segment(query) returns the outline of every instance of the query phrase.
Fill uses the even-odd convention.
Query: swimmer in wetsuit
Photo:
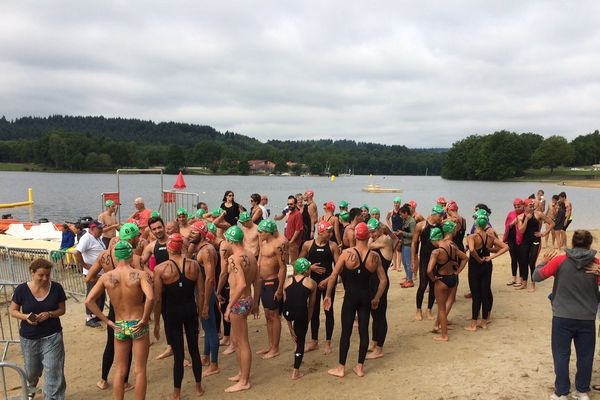
[[[148,323],[154,302],[154,295],[149,275],[143,271],[131,267],[133,248],[129,242],[121,241],[114,246],[114,255],[117,261],[116,267],[102,276],[91,290],[85,302],[88,308],[114,331],[115,374],[113,384],[114,399],[123,399],[125,388],[125,377],[129,369],[131,349],[133,351],[136,381],[135,390],[135,400],[143,400],[146,395],[147,381],[146,370],[149,348]],[[108,319],[101,311],[94,301],[103,294],[106,289],[114,306],[115,321]]]
[[[284,285],[284,303],[283,314],[288,323],[290,334],[296,345],[294,360],[294,364],[291,379],[296,380],[302,377],[305,374],[300,373],[299,369],[303,358],[305,339],[308,328],[308,323],[311,319],[316,299],[317,283],[310,278],[310,270],[311,262],[304,258],[298,258],[295,263],[294,268],[294,276],[287,279]]]
[[[431,254],[427,269],[427,273],[430,280],[434,282],[435,295],[438,305],[438,315],[433,328],[434,334],[441,330],[441,336],[434,336],[434,340],[443,341],[448,341],[448,315],[454,303],[458,284],[458,275],[464,268],[468,260],[466,254],[459,250],[453,240],[453,235],[457,225],[452,221],[448,220],[444,222],[442,229],[437,227],[432,229],[430,233],[430,241],[436,248]]]
[[[368,333],[369,315],[371,309],[377,309],[387,283],[387,278],[382,266],[380,256],[368,248],[369,231],[366,223],[362,222],[355,226],[356,246],[348,249],[343,252],[335,266],[328,284],[326,296],[322,304],[326,311],[331,308],[331,296],[338,276],[342,276],[345,292],[341,313],[342,332],[340,338],[339,365],[327,371],[331,376],[345,377],[345,366],[355,317],[358,312],[358,327],[360,339],[358,362],[353,371],[360,377],[364,376],[364,364],[369,342]],[[379,284],[376,294],[371,299],[369,286],[372,273],[377,273]]]
[[[202,312],[204,296],[204,281],[197,261],[182,257],[183,238],[180,234],[175,233],[170,236],[167,246],[169,260],[157,265],[154,272],[154,290],[157,301],[154,311],[154,333],[156,340],[160,339],[160,322],[162,307],[165,307],[165,320],[166,330],[169,334],[174,358],[173,373],[174,390],[171,398],[177,400],[181,398],[181,385],[184,373],[184,345],[183,338],[184,332],[186,338],[196,385],[196,395],[200,396],[203,392],[201,381],[202,368],[198,346],[199,324],[199,316]],[[163,291],[165,301],[163,306]]]
[[[468,272],[469,284],[472,295],[472,321],[470,326],[465,327],[465,330],[472,331],[476,331],[477,327],[477,320],[481,309],[482,322],[481,327],[487,330],[488,319],[492,301],[491,281],[492,275],[492,264],[491,260],[505,253],[509,250],[508,246],[495,236],[488,233],[485,230],[489,222],[489,218],[485,210],[479,210],[476,215],[475,226],[476,228],[474,234],[468,237],[469,257],[469,268]],[[492,255],[491,251],[500,249]]]

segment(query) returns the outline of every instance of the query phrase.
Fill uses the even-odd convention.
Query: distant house
[[[267,160],[250,160],[248,161],[250,172],[253,173],[271,173],[275,168],[276,164],[271,161]]]

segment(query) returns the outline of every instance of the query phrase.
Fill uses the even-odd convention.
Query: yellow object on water
[[[30,187],[28,190],[28,201],[9,203],[0,204],[0,208],[11,208],[25,206],[29,206],[34,204],[33,199],[32,189]]]
[[[336,175],[331,175],[330,179],[332,183],[333,182],[334,182],[336,177],[334,176]]]

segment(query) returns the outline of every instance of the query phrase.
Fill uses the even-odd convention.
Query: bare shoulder
[[[316,289],[317,285],[317,284],[312,278],[308,277],[306,277],[304,281],[304,285],[308,288],[312,290]]]

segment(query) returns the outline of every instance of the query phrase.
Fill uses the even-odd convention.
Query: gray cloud
[[[283,2],[279,1],[183,2],[95,2],[61,1],[50,2],[20,1],[0,5],[3,21],[0,27],[0,100],[3,114],[10,118],[31,115],[67,114],[133,117],[158,121],[171,120],[212,125],[220,131],[231,130],[261,139],[346,138],[415,147],[446,146],[466,135],[504,129],[545,134],[561,134],[569,138],[598,129],[600,63],[600,2],[506,1],[468,1],[415,3],[406,1],[367,2]]]

